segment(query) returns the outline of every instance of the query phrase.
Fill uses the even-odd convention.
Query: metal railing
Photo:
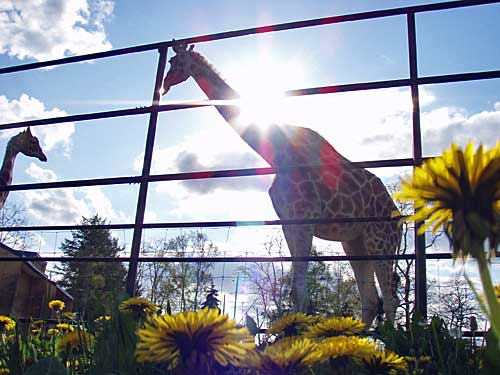
[[[419,99],[419,86],[424,85],[500,78],[500,70],[418,77],[415,14],[496,3],[500,0],[468,0],[447,2],[358,13],[250,28],[169,41],[161,42],[54,60],[0,68],[0,74],[5,74],[92,60],[157,50],[159,54],[152,106],[81,114],[4,124],[0,124],[0,130],[81,121],[150,114],[142,171],[141,175],[12,185],[0,187],[0,191],[7,191],[129,184],[139,184],[135,222],[130,224],[34,226],[10,228],[0,226],[0,231],[29,231],[91,229],[134,229],[130,257],[112,258],[86,258],[42,257],[36,259],[42,261],[82,261],[130,262],[127,280],[127,290],[132,296],[135,292],[135,284],[138,262],[172,261],[177,262],[251,262],[309,260],[331,261],[336,260],[411,259],[415,259],[416,275],[416,310],[426,317],[426,259],[450,259],[449,253],[425,254],[425,240],[423,236],[415,236],[415,254],[387,256],[362,256],[358,257],[338,256],[284,257],[244,257],[190,258],[163,258],[139,257],[143,229],[154,228],[221,227],[263,225],[275,225],[394,220],[388,217],[341,218],[331,219],[196,222],[178,223],[144,223],[144,214],[149,182],[260,175],[286,171],[295,168],[310,168],[315,166],[299,166],[287,168],[257,168],[151,175],[151,163],[157,122],[159,113],[214,105],[208,102],[160,105],[160,90],[165,69],[168,48],[178,44],[201,43],[258,34],[395,16],[406,16],[408,45],[409,78],[402,79],[356,83],[299,89],[286,92],[287,96],[299,96],[402,87],[410,87],[413,106],[412,112],[413,134],[413,158],[365,161],[352,164],[362,168],[416,166],[422,163],[422,148]],[[0,262],[31,261],[25,258],[0,257]]]

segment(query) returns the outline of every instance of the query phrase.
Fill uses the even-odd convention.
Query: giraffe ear
[[[172,46],[173,51],[177,54],[180,52],[181,48],[181,46],[175,44],[173,45]],[[172,43],[175,43],[175,39],[172,39]]]
[[[29,126],[26,130],[26,133],[31,136],[32,135],[30,129],[30,128]]]

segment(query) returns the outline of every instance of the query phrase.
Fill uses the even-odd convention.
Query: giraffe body
[[[381,180],[369,171],[356,168],[320,135],[309,128],[285,125],[271,125],[263,129],[253,124],[242,124],[239,120],[239,109],[235,106],[219,106],[215,107],[242,139],[270,164],[278,169],[269,193],[273,206],[280,219],[323,219],[341,217],[389,216],[397,209]],[[283,232],[292,256],[302,257],[310,255],[313,237],[341,242],[347,256],[366,255],[395,254],[400,242],[401,234],[396,222],[354,222],[350,223],[291,225],[283,226]],[[379,298],[375,283],[375,273],[382,293],[384,310],[387,318],[393,320],[398,303],[395,291],[397,285],[394,275],[394,261],[351,261],[362,302],[362,320],[367,326],[371,324],[377,312]],[[239,98],[238,94],[220,77],[200,54],[183,46],[173,48],[177,55],[170,60],[171,67],[164,81],[164,94],[173,86],[192,76],[210,100],[229,100]],[[295,310],[307,312],[307,291],[306,278],[308,262],[292,261],[292,300]],[[278,167],[306,166],[310,167],[281,171]]]
[[[0,186],[7,186],[12,183],[13,175],[13,170],[16,157],[20,153],[30,157],[35,157],[46,163],[47,159],[40,146],[38,139],[32,135],[30,130],[28,127],[26,130],[18,134],[10,139],[7,145],[3,162],[0,171]],[[2,191],[0,194],[0,209],[3,207],[10,191]]]

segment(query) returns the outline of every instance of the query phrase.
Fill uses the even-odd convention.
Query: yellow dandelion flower
[[[41,333],[41,330],[39,329],[32,329],[31,332],[33,335],[37,335]]]
[[[136,357],[139,362],[150,362],[164,361],[168,362],[168,369],[176,368],[185,371],[196,369],[203,372],[216,362],[223,366],[230,364],[236,365],[238,361],[246,355],[248,349],[254,347],[253,337],[250,336],[246,328],[237,328],[235,321],[229,319],[227,315],[219,315],[218,310],[205,309],[195,312],[187,312],[171,315],[155,316],[146,321],[144,328],[137,330],[139,340],[136,347]]]
[[[49,308],[56,311],[61,311],[65,308],[65,304],[63,301],[59,300],[51,300],[48,304]]]
[[[72,331],[65,334],[61,339],[58,345],[59,349],[63,352],[67,352],[76,351],[87,348],[91,346],[94,339],[93,335],[85,331],[79,330],[75,331]]]
[[[321,320],[320,322],[314,325],[308,327],[305,333],[305,336],[316,339],[322,339],[335,336],[349,336],[357,334],[363,330],[365,326],[360,320],[349,317],[334,317]]]
[[[305,337],[288,337],[266,347],[262,352],[256,349],[249,352],[246,358],[242,361],[242,365],[246,368],[256,371],[260,373],[273,375],[277,374],[281,375],[290,374],[299,369],[317,362],[321,357],[321,352],[317,343]]]
[[[321,351],[321,360],[323,361],[327,360],[340,365],[345,365],[350,360],[359,360],[367,356],[372,354],[376,351],[376,347],[374,343],[369,341],[367,338],[362,338],[355,336],[336,336],[324,340],[319,343]]]
[[[94,320],[96,321],[94,322],[102,322],[109,321],[111,320],[111,316],[105,315],[107,316],[100,316]]]
[[[302,313],[292,313],[294,314],[289,314],[282,317],[272,324],[270,328],[265,332],[269,335],[274,334],[279,335],[285,337],[296,336],[300,334],[308,327],[318,322],[319,318],[314,316],[310,316]]]
[[[7,368],[0,368],[0,375],[3,375],[10,374],[10,370]]]
[[[66,368],[71,369],[78,370],[79,366],[79,361],[77,360],[67,360],[66,363]]]
[[[407,371],[408,367],[407,363],[404,358],[391,351],[383,351],[379,352],[375,352],[362,358],[362,363],[365,368],[369,374],[379,374],[396,375],[400,371]]]
[[[452,244],[455,258],[459,256],[463,258],[469,255],[478,256],[474,251],[479,247],[470,244],[478,244],[482,252],[484,240],[489,239],[490,249],[497,248],[500,240],[500,141],[492,150],[485,151],[480,145],[475,152],[473,143],[469,143],[463,151],[455,144],[441,156],[425,161],[422,166],[415,169],[413,178],[402,182],[401,192],[395,193],[394,198],[409,201],[414,201],[416,212],[407,220],[428,221],[418,229],[421,235],[430,226],[434,232],[443,226]]]
[[[63,332],[70,332],[75,330],[76,329],[72,326],[66,323],[60,323],[56,325],[56,327],[57,329]]]
[[[0,315],[0,332],[4,331],[6,332],[10,331],[14,329],[16,325],[15,321],[9,317],[2,315]]]
[[[50,328],[52,329],[48,329],[47,332],[48,335],[55,335],[61,332],[60,331],[60,330],[56,328]]]
[[[464,150],[454,145],[440,157],[425,161],[422,167],[415,169],[413,179],[402,182],[402,191],[396,194],[395,198],[406,200],[414,200],[417,212],[409,218],[418,221],[427,221],[419,230],[420,234],[432,225],[434,232],[443,226],[452,246],[454,258],[462,257],[462,261],[471,254],[476,259],[487,304],[481,303],[482,309],[490,320],[495,335],[500,339],[500,304],[493,288],[488,264],[484,251],[487,243],[490,256],[495,254],[500,242],[500,140],[495,147],[486,151],[480,145],[476,151],[471,141]]]
[[[496,296],[500,303],[500,285],[495,285],[494,287],[494,291]]]
[[[132,297],[120,303],[119,310],[125,312],[131,313],[137,319],[143,319],[147,317],[156,313],[160,308],[145,298]]]

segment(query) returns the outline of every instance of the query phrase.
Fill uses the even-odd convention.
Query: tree
[[[8,200],[0,211],[0,227],[18,227],[25,226],[29,224],[26,213],[25,207],[21,205]],[[0,242],[5,244],[16,250],[31,250],[33,246],[34,238],[33,234],[29,232],[17,231],[6,231],[4,232],[0,232]]]
[[[212,271],[214,264],[210,262],[199,262],[193,263],[183,262],[179,263],[171,262],[151,262],[141,264],[141,283],[144,288],[144,294],[154,303],[165,308],[167,303],[170,303],[172,310],[177,311],[197,310],[201,304],[203,291],[210,287],[212,280]],[[150,256],[165,258],[174,257],[191,257],[204,258],[217,255],[218,249],[208,238],[204,233],[193,231],[179,235],[168,241],[157,241],[146,244],[143,251]]]
[[[307,279],[309,303],[308,314],[327,316],[355,316],[360,314],[360,299],[356,284],[349,267],[345,264],[317,261],[309,263]],[[283,262],[260,262],[241,269],[245,274],[255,294],[254,308],[258,309],[265,323],[269,324],[291,310],[290,290],[291,286],[291,271]],[[264,245],[267,255],[287,256],[284,252],[284,240],[281,235],[271,237]],[[311,256],[320,255],[313,246]]]
[[[216,309],[220,311],[219,304],[220,306],[220,300],[216,297],[218,297],[218,290],[216,289],[214,284],[212,283],[210,288],[208,289],[205,301],[202,303],[201,308]]]
[[[82,319],[91,320],[111,311],[112,307],[118,303],[125,291],[125,282],[126,270],[121,262],[65,262],[58,268],[63,271],[64,275],[60,283],[74,298],[74,306],[76,311],[82,314]],[[72,238],[64,240],[59,249],[68,257],[117,257],[122,248],[118,247],[118,240],[112,237],[110,231],[106,229],[80,229],[72,232]],[[81,225],[99,225],[106,224],[106,220],[101,218],[97,214],[89,218],[82,217]]]
[[[361,302],[359,293],[356,282],[352,274],[350,266],[344,263],[338,262],[334,264],[330,262],[315,261],[310,263],[308,274],[309,308],[309,313],[314,315],[329,316],[353,316],[360,317],[361,313]],[[312,255],[322,255],[314,249]]]
[[[431,289],[433,291],[429,294],[430,304],[430,311],[433,315],[437,315],[443,319],[447,325],[449,330],[462,331],[469,327],[471,316],[475,317],[482,316],[480,308],[474,294],[467,281],[462,278],[455,277]]]
[[[399,283],[397,293],[400,303],[396,315],[396,321],[402,321],[408,331],[411,329],[412,318],[415,311],[415,263],[414,259],[405,259],[396,261],[396,271],[399,277]],[[403,255],[408,254],[414,250],[414,237],[415,229],[414,224],[405,221],[401,223],[402,236],[401,242],[396,255]],[[403,215],[412,215],[414,210],[413,203],[396,200],[395,203],[399,211]],[[434,247],[443,234],[443,230],[433,233],[426,236],[426,249]],[[400,190],[400,183],[399,182],[388,185],[388,190],[391,195]]]
[[[256,294],[254,306],[259,309],[259,312],[265,322],[270,323],[291,310],[291,302],[289,297],[290,289],[290,277],[286,277],[290,272],[285,266],[284,262],[257,262],[239,269],[247,278],[253,291]],[[280,235],[274,235],[263,245],[268,256],[287,256],[284,252],[284,238]]]

